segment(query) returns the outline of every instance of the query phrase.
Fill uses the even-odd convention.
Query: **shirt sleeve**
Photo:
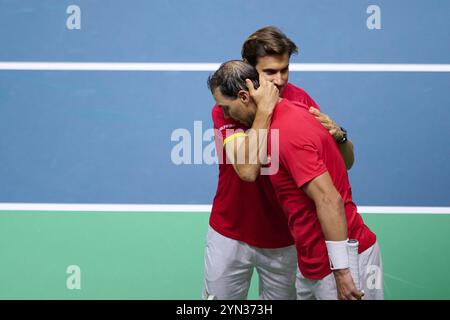
[[[290,143],[281,147],[284,149],[281,155],[281,160],[295,182],[298,188],[300,188],[308,182],[319,176],[327,171],[327,169],[322,159],[316,146],[312,145],[297,145]]]
[[[307,92],[303,92],[305,93],[305,101],[308,106],[312,106],[318,109],[319,111],[320,109],[320,108],[318,104],[311,98]]]
[[[225,118],[222,111],[218,105],[215,105],[212,110],[212,118],[214,126],[215,132],[215,139],[217,145],[223,146],[223,141],[227,138],[237,133],[243,133],[248,129],[244,125],[230,118]]]
[[[293,86],[291,86],[292,94],[286,97],[289,100],[295,104],[299,106],[303,107],[308,110],[311,106],[316,108],[320,111],[320,108],[318,104],[314,101],[306,91],[300,88]]]

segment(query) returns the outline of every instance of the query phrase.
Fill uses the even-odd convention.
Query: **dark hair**
[[[222,64],[219,69],[209,76],[207,82],[208,87],[211,91],[212,94],[217,87],[223,95],[230,98],[236,98],[240,90],[248,90],[244,81],[248,79],[252,81],[255,88],[259,87],[259,77],[258,73],[254,67],[247,63],[239,60],[232,60]]]
[[[256,66],[258,58],[270,55],[281,55],[288,54],[290,58],[293,53],[298,53],[298,48],[295,43],[291,40],[279,29],[273,26],[268,26],[258,30],[249,36],[243,44],[241,54],[243,59],[252,65]]]

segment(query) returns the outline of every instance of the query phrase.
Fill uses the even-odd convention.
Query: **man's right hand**
[[[267,81],[264,77],[260,75],[259,80],[260,86],[256,90],[251,80],[246,79],[246,85],[249,91],[249,94],[256,104],[258,108],[258,112],[263,112],[268,114],[272,114],[274,108],[280,98],[279,95],[279,91],[277,87],[271,82]]]
[[[350,269],[342,269],[333,271],[336,283],[337,295],[338,300],[361,300],[364,295],[364,293],[358,290],[355,285],[351,275]]]

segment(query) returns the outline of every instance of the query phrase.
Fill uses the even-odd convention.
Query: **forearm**
[[[333,182],[328,172],[325,173],[315,178],[305,185],[303,189],[306,193],[314,202],[316,207],[316,211],[326,243],[327,250],[330,261],[330,266],[334,273],[336,284],[336,288],[338,295],[338,299],[360,299],[363,294],[357,290],[351,276],[349,269],[349,261],[347,249],[348,230],[344,204],[342,197],[334,186]]]
[[[246,143],[245,145],[246,149],[246,153],[249,159],[248,163],[256,165],[259,171],[263,158],[264,160],[267,154],[267,138],[268,130],[270,126],[271,118],[271,113],[261,112],[259,107],[257,113],[256,111],[255,119],[251,128],[247,132]]]
[[[342,144],[338,144],[339,149],[342,157],[345,163],[347,170],[350,170],[354,163],[354,149],[352,141],[348,140],[347,142]]]
[[[255,181],[260,172],[261,165],[267,154],[267,135],[270,124],[271,114],[269,113],[262,112],[258,110],[255,117],[252,127],[248,130],[247,130],[245,138],[240,141],[240,143],[236,143],[235,147],[233,151],[235,160],[235,170],[240,177],[242,179],[246,181]]]
[[[361,299],[364,294],[356,288],[354,280],[358,281],[361,279],[353,279],[349,267],[349,259],[347,251],[347,242],[348,236],[346,219],[344,206],[341,196],[337,199],[330,199],[317,206],[317,212],[326,243],[330,263],[336,283],[337,298],[347,300]]]
[[[335,194],[323,194],[320,199],[316,203],[316,208],[318,217],[325,240],[334,241],[340,241],[348,239],[347,229],[347,225],[345,211],[343,201],[339,194],[337,193]]]

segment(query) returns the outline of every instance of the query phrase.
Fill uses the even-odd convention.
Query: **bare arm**
[[[309,112],[315,116],[317,120],[321,122],[321,123],[330,133],[336,141],[342,138],[343,133],[339,126],[328,116],[317,109],[313,107],[310,107]],[[347,170],[350,170],[354,163],[355,158],[354,157],[354,149],[353,144],[349,139],[347,142],[339,145],[339,149],[342,157],[345,163]]]
[[[345,163],[347,171],[348,170],[350,170],[354,163],[354,151],[353,144],[351,140],[347,140],[347,142],[338,145],[341,155]]]
[[[312,180],[303,186],[303,189],[308,196],[314,201],[316,208],[319,221],[326,240],[335,241],[340,241],[348,239],[347,232],[347,225],[344,207],[343,200],[339,193],[336,189],[328,172],[326,172]]]
[[[279,99],[279,91],[273,84],[260,77],[260,87],[255,89],[252,82],[248,80],[246,82],[251,97],[257,105],[257,109],[254,121],[251,128],[247,131],[245,136],[240,136],[225,142],[225,148],[228,160],[232,164],[235,171],[242,180],[250,182],[255,181],[260,173],[261,165],[267,154],[267,135],[271,120],[272,113],[275,106]]]
[[[326,241],[344,241],[348,238],[347,229],[347,224],[343,200],[339,193],[336,189],[328,172],[326,172],[312,180],[303,186],[305,193],[314,201],[318,217]],[[337,289],[338,299],[343,300],[353,300],[362,298],[363,293],[357,290],[353,281],[349,268],[343,268],[345,269],[333,270]]]
[[[245,136],[240,135],[224,144],[228,160],[232,164],[235,171],[242,180],[249,182],[254,182],[260,173],[261,161],[266,153],[267,145],[267,131],[270,124],[271,114],[258,109],[252,127],[252,128],[247,131]]]

